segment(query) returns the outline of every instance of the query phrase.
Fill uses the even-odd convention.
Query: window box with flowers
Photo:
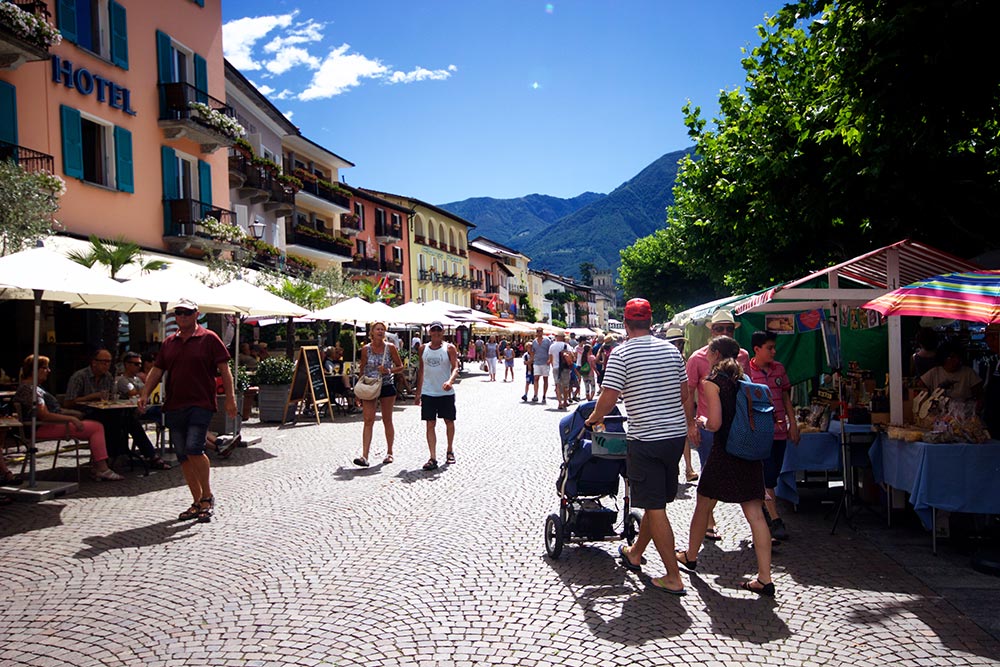
[[[209,216],[196,222],[196,229],[200,230],[197,235],[205,236],[221,242],[230,244],[241,245],[246,236],[243,230],[239,226],[221,222],[214,217]]]
[[[296,168],[292,172],[294,176],[300,179],[304,183],[316,183],[318,179],[316,175],[304,169],[300,168]]]
[[[299,191],[303,185],[302,181],[298,178],[287,174],[281,173],[275,179],[288,190],[292,191],[294,193]]]
[[[3,1],[0,5],[0,25],[7,30],[0,30],[0,43],[12,69],[25,62],[43,60],[47,58],[49,49],[61,43],[62,37],[58,29],[46,20],[45,15],[39,11],[35,13],[26,11],[14,3]]]
[[[198,121],[233,141],[240,138],[246,134],[246,132],[242,125],[235,119],[210,107],[206,104],[194,101],[188,102],[188,107],[196,113]]]

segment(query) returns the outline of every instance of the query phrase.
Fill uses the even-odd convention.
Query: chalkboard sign
[[[320,423],[320,407],[324,406],[332,419],[332,413],[320,351],[317,346],[302,346],[299,351],[285,409],[283,422],[291,421],[300,405],[311,409],[317,424]],[[288,413],[291,409],[291,419]]]

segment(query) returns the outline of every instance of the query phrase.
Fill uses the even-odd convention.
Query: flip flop
[[[387,454],[383,461],[383,464],[387,465],[393,463],[394,459],[392,454]]]
[[[687,591],[683,588],[679,589],[673,589],[663,586],[656,584],[656,581],[663,579],[661,578],[650,578],[650,586],[655,589],[668,593],[675,596],[683,596],[687,595]]]
[[[625,545],[620,545],[618,549],[619,560],[622,566],[631,572],[642,573],[641,565],[637,565],[631,562],[625,552]]]
[[[366,458],[362,457],[358,457],[353,460],[354,464],[360,467],[368,467],[369,463]]]

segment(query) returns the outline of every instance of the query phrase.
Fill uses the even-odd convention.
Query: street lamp
[[[249,225],[251,233],[254,239],[259,240],[263,237],[264,229],[265,225],[260,218],[256,218],[254,222]]]

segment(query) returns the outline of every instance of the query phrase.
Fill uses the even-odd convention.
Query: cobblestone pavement
[[[845,528],[832,535],[824,518],[785,513],[793,538],[775,557],[776,601],[762,600],[736,587],[754,568],[748,530],[736,505],[717,509],[724,540],[701,552],[698,576],[684,574],[690,595],[679,599],[648,588],[648,579],[624,571],[615,560],[616,542],[569,545],[554,563],[543,554],[543,521],[558,506],[554,483],[560,458],[555,407],[520,403],[521,384],[488,383],[475,371],[458,385],[457,463],[429,473],[420,470],[427,457],[420,411],[407,401],[396,408],[396,463],[357,470],[350,462],[360,451],[360,417],[337,417],[336,423],[247,426],[244,433],[264,440],[214,464],[217,515],[210,525],[174,521],[190,500],[178,469],[113,484],[85,482],[77,494],[35,505],[17,503],[0,509],[0,665],[254,666],[259,665],[745,665],[1000,665],[1000,642],[858,532]],[[670,518],[682,536],[693,509],[694,487],[682,487],[682,497],[669,507]],[[372,461],[381,461],[386,447],[377,424]],[[652,550],[646,570],[657,577],[663,567]]]

